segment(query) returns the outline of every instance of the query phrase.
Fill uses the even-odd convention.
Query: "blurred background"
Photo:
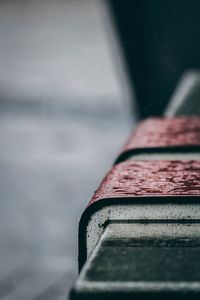
[[[110,15],[107,3],[101,0],[0,0],[0,196],[0,298],[7,300],[29,299],[33,300],[64,300],[77,275],[78,266],[77,262],[78,224],[82,212],[105,173],[110,167],[133,126],[136,119],[135,109],[130,100],[133,96],[129,86],[118,40]]]

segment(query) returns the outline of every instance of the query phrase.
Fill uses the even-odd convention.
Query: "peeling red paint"
[[[159,147],[192,146],[200,146],[200,117],[176,117],[174,118],[153,118],[147,119],[141,123],[139,125],[125,146],[122,152],[130,151],[131,149]]]
[[[178,196],[200,195],[200,161],[164,161],[160,160],[154,161],[138,161],[128,160],[113,167],[111,171],[107,175],[94,195],[90,203],[91,204],[102,199],[113,198],[127,198],[141,196]]]

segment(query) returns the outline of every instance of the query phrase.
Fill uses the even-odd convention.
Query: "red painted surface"
[[[178,146],[200,146],[200,117],[177,117],[175,118],[151,118],[146,120],[139,124],[139,125],[130,138],[128,142],[124,147],[122,152],[128,151],[132,149],[144,148]]]
[[[102,199],[117,198],[128,198],[133,197],[134,202],[134,197],[141,196],[178,196],[200,195],[200,161],[163,161],[159,160],[155,161],[138,161],[128,160],[113,167],[111,171],[107,175],[94,195],[94,196],[89,204],[91,204]]]

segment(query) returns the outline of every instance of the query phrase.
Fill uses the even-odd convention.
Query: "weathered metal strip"
[[[89,204],[90,205],[97,201],[101,201],[101,199],[122,198],[126,199],[132,197],[134,202],[134,197],[139,196],[145,197],[152,196],[183,196],[200,195],[200,161],[193,160],[179,161],[173,160],[171,161],[165,160],[137,161],[129,160],[114,166],[104,179],[99,188],[95,193]]]
[[[105,225],[110,221],[114,219],[125,219],[129,220],[144,219],[148,220],[153,219],[184,219],[191,218],[200,219],[200,214],[199,207],[191,208],[191,206],[198,205],[200,200],[200,161],[193,160],[175,161],[162,160],[140,161],[129,160],[114,166],[104,179],[99,188],[95,193],[82,216],[79,228],[79,256],[80,268],[86,260],[87,255],[98,240],[102,232]],[[185,205],[186,209],[181,208],[176,205]],[[198,217],[194,211],[199,211]],[[147,215],[146,211],[150,212]]]
[[[200,148],[200,117],[175,117],[171,118],[150,118],[140,123],[131,136],[126,144],[122,149],[121,153],[116,161],[116,163],[120,162],[126,159],[135,154],[148,153],[152,153],[156,152],[161,153],[169,152],[174,153],[179,152],[183,153],[190,152],[199,152]]]

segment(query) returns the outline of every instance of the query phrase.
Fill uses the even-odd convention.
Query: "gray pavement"
[[[125,84],[126,80],[121,69],[116,68],[117,52],[107,18],[106,9],[103,2],[91,0],[51,1],[15,1],[0,1],[0,271],[0,299],[13,300],[31,299],[38,300],[65,299],[70,287],[77,275],[77,232],[80,215],[104,174],[111,164],[128,134],[131,126],[128,88]]]

